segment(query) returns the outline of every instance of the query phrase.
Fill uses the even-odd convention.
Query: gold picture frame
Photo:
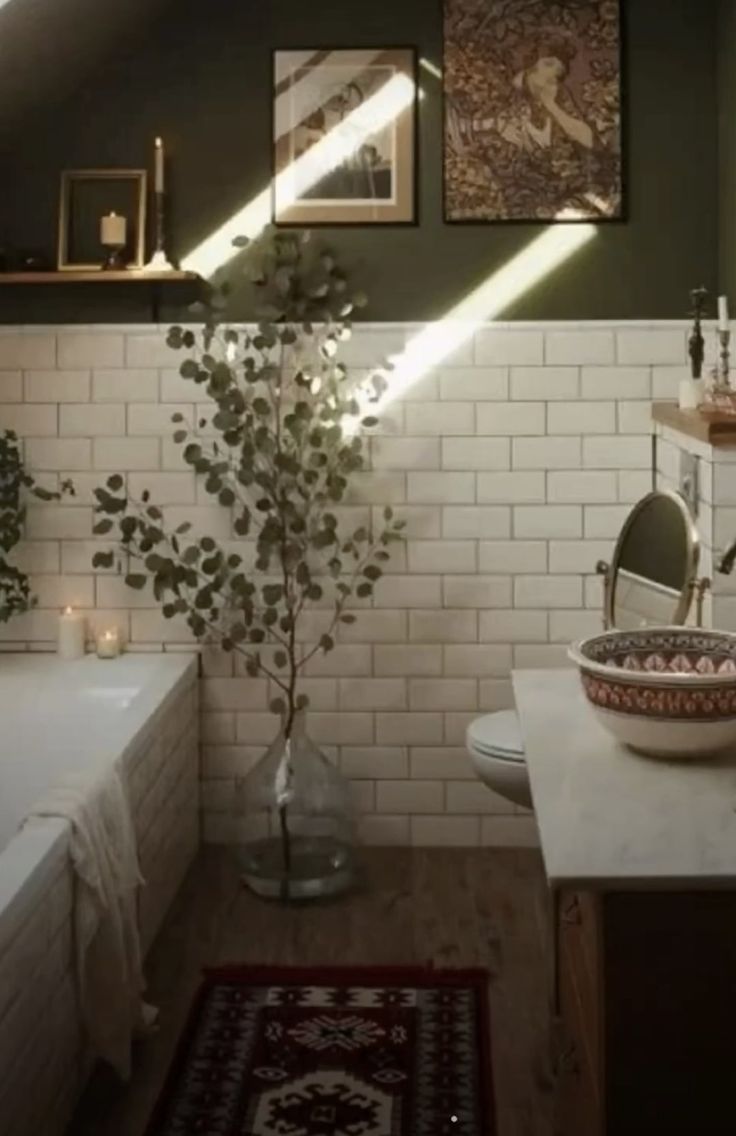
[[[61,272],[102,270],[103,251],[99,238],[99,224],[102,216],[114,210],[128,220],[128,232],[126,270],[141,270],[145,264],[147,172],[141,169],[111,169],[66,170],[61,173],[57,268]],[[92,250],[98,248],[99,256],[93,260]]]

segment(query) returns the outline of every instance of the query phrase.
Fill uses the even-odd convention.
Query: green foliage
[[[338,358],[340,344],[351,335],[349,315],[365,298],[350,298],[347,279],[330,252],[312,247],[307,234],[279,232],[247,250],[246,275],[259,294],[260,319],[255,329],[243,330],[221,323],[229,289],[214,290],[208,305],[197,307],[205,320],[200,334],[179,326],[170,328],[167,341],[172,350],[186,353],[179,374],[201,388],[191,399],[212,401],[213,415],[192,429],[176,414],[174,440],[181,447],[184,460],[199,476],[206,492],[231,514],[234,542],[191,536],[187,523],[169,532],[159,507],[130,497],[119,474],[96,490],[99,535],[114,533],[127,563],[137,563],[125,580],[134,589],[150,584],[166,618],[183,617],[196,638],[245,655],[247,673],[267,676],[285,697],[273,701],[278,713],[284,704],[290,720],[306,698],[296,690],[299,676],[315,653],[332,651],[338,626],[355,622],[347,608],[353,598],[369,601],[403,525],[387,508],[375,533],[364,525],[347,531],[338,513],[355,475],[366,469],[365,440],[360,431],[377,425],[376,417],[363,413],[364,401],[377,401],[386,384],[380,371],[369,377],[359,398]],[[303,615],[316,607],[325,612],[325,631],[305,648],[299,630]],[[116,553],[102,550],[93,557],[95,567],[114,567]]]
[[[12,431],[0,432],[0,623],[8,622],[12,616],[29,610],[35,602],[27,575],[8,560],[22,536],[25,513],[23,498],[24,491],[41,501],[48,502],[58,500],[64,492],[74,493],[70,482],[63,482],[60,492],[48,490],[37,484],[32,476],[25,471],[16,434]]]

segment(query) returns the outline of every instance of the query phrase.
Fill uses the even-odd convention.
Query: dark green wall
[[[719,0],[718,56],[719,110],[718,166],[719,172],[719,289],[730,295],[733,307],[736,302],[736,0]]]
[[[175,251],[181,256],[264,187],[270,171],[270,58],[271,48],[413,44],[432,62],[441,64],[441,15],[438,0],[267,0],[171,0],[168,16],[146,31],[137,44],[101,66],[76,95],[38,115],[0,154],[0,243],[54,248],[59,170],[65,167],[141,165],[149,154],[155,132],[166,136],[171,156],[171,229]],[[699,282],[716,289],[718,265],[716,170],[717,153],[716,0],[629,0],[626,7],[628,221],[601,226],[595,240],[545,283],[521,299],[507,315],[518,319],[675,318],[686,313],[688,290]],[[438,81],[423,72],[420,141],[420,224],[417,228],[346,229],[324,233],[354,267],[371,300],[367,318],[401,320],[437,317],[538,234],[541,226],[447,226],[442,219],[441,152],[441,94]],[[0,321],[145,320],[151,314],[139,291],[95,286],[84,289],[0,289]]]

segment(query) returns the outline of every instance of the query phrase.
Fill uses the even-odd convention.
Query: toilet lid
[[[516,711],[509,710],[496,712],[474,720],[467,728],[467,744],[478,753],[511,761],[524,762],[525,754],[518,718]]]

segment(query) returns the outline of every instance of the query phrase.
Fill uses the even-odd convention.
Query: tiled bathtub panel
[[[0,1125],[1,1136],[62,1136],[75,1100],[90,1067],[77,1011],[72,921],[73,877],[61,823],[57,825],[59,833],[28,883],[4,911],[0,926]],[[152,798],[160,810],[148,820],[148,840],[141,845],[141,863],[150,885],[140,894],[139,913],[143,952],[147,952],[199,845],[199,768],[197,682],[190,680],[138,739],[124,759],[123,770],[135,821],[143,804]],[[38,823],[29,839],[42,840],[46,825]]]
[[[139,916],[141,936],[144,952],[149,948],[199,846],[199,766],[198,687],[196,683],[185,688],[160,718],[156,744],[149,744],[145,758],[137,762],[133,772],[135,801],[134,813],[141,871],[145,884],[139,895]]]
[[[176,895],[196,855],[201,839],[198,803],[198,786],[190,782],[187,792],[183,782],[167,836],[146,877],[146,885],[141,891],[139,903],[139,915],[141,942],[145,953],[149,950]]]
[[[64,1131],[69,1111],[58,1111],[59,1099],[71,1089],[72,1100],[81,1086],[81,1035],[76,1010],[71,902],[73,882],[65,841],[56,842],[39,874],[45,874],[45,885],[33,893],[34,911],[18,925],[13,935],[0,946],[0,1068],[4,1071],[0,1084],[0,1114],[9,1134],[56,1136]]]
[[[76,993],[72,975],[69,971],[49,994],[38,1019],[37,1032],[9,1075],[8,1082],[11,1091],[7,1100],[0,1098],[0,1116],[11,1117],[7,1136],[41,1136],[62,1136],[83,1082],[83,1062],[80,1058],[84,1044],[76,1013]]]
[[[136,833],[139,845],[139,852],[146,847],[153,830],[159,827],[159,816],[165,812],[172,787],[179,777],[187,759],[193,762],[196,770],[198,763],[198,732],[196,728],[196,719],[193,714],[189,720],[189,727],[186,734],[175,746],[164,754],[153,769],[138,799],[135,814]]]
[[[200,841],[200,809],[199,757],[197,745],[190,742],[182,746],[181,760],[178,764],[178,774],[173,783],[165,804],[158,815],[155,829],[151,829],[139,850],[141,871],[145,884],[139,895],[139,919],[142,944],[145,952],[154,940],[162,921],[196,854]]]

